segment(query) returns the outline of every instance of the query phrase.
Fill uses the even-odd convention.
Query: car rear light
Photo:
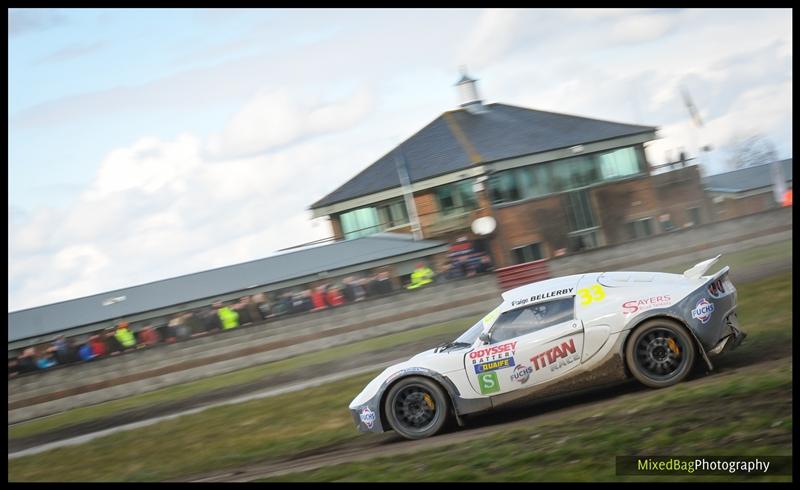
[[[725,294],[725,281],[721,278],[711,283],[708,287],[708,290],[711,295],[716,296],[719,294]]]

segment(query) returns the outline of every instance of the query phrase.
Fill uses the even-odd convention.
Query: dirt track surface
[[[111,416],[82,423],[27,437],[8,440],[8,454],[54,442],[105,430],[121,425],[121,421],[127,424],[178,413],[224,400],[229,399],[267,389],[292,384],[307,378],[307,369],[299,369],[290,371],[249,383],[217,389],[180,400],[132,409],[117,413]],[[324,371],[334,367],[337,372],[363,366],[375,365],[391,360],[413,355],[452,338],[452,335],[448,334],[408,343],[390,348],[374,351],[316,366]],[[735,284],[742,284],[783,272],[791,268],[791,259],[784,258],[731,272],[731,278]],[[745,363],[759,361],[744,359]],[[791,355],[790,348],[788,354],[780,355]]]
[[[173,414],[263,390],[288,385],[307,378],[308,368],[303,368],[274,375],[253,382],[226,387],[206,392],[177,401],[145,406],[118,412],[110,416],[65,427],[44,433],[26,437],[8,440],[8,454],[13,453],[38,446],[120,426],[122,421],[127,424]],[[410,357],[419,352],[433,347],[447,340],[452,340],[453,334],[446,334],[408,343],[393,347],[364,353],[351,357],[313,366],[320,372],[346,371],[352,368],[376,365],[406,356]]]
[[[190,477],[186,477],[174,481],[211,482],[245,482],[292,473],[312,470],[327,466],[384,457],[396,456],[448,446],[516,428],[533,426],[574,414],[600,410],[606,406],[624,399],[632,402],[651,396],[654,391],[629,381],[611,386],[601,387],[524,404],[513,408],[499,409],[468,421],[466,427],[451,429],[444,433],[428,439],[412,441],[405,440],[392,432],[381,434],[369,434],[349,442],[323,448],[282,461],[257,464]],[[696,386],[718,381],[721,377],[767,369],[785,367],[791,369],[791,346],[786,357],[772,357],[753,364],[746,364],[748,359],[738,359],[730,353],[728,361],[721,358],[716,372],[706,375],[697,372],[687,383]]]

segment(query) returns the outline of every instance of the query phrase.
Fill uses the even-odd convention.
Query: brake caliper
[[[423,397],[425,402],[429,408],[429,409],[434,410],[435,408],[435,404],[433,400],[429,394],[425,393]]]
[[[679,355],[680,354],[680,350],[676,342],[671,338],[669,338],[667,342],[668,346],[674,353]]]

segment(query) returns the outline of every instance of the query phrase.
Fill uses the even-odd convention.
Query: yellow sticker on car
[[[603,300],[606,296],[605,292],[602,286],[598,284],[595,284],[588,288],[583,288],[578,290],[577,294],[580,299],[580,304],[585,306],[586,305]]]

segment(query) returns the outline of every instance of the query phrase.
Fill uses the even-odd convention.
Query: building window
[[[671,220],[671,216],[668,212],[659,216],[659,221],[661,224],[663,232],[669,232],[674,230],[675,228]]]
[[[638,153],[634,147],[628,147],[598,154],[597,157],[600,164],[600,172],[603,180],[611,180],[637,174],[641,171],[641,164]]]
[[[563,203],[566,210],[569,226],[571,231],[578,231],[595,227],[596,225],[591,206],[588,192],[585,190],[579,190],[565,194]]]
[[[559,191],[568,190],[591,185],[596,183],[600,180],[595,161],[591,154],[552,162],[553,168],[553,181],[555,190]]]
[[[492,204],[500,204],[547,195],[556,192],[572,190],[642,173],[645,166],[643,154],[640,147],[625,147],[606,152],[589,154],[497,172],[490,180]]]
[[[378,206],[378,212],[381,222],[388,228],[397,227],[409,224],[409,219],[404,199],[400,199]]]
[[[521,247],[517,247],[512,250],[515,261],[515,264],[519,264],[544,259],[541,248],[541,244],[538,242]]]
[[[634,239],[647,237],[652,235],[653,231],[652,218],[646,218],[627,223],[626,226],[628,233],[629,239]]]
[[[690,208],[687,208],[687,215],[690,226],[696,226],[701,224],[700,209],[699,207],[694,207]]]
[[[515,178],[515,171],[520,169],[514,169],[500,172],[492,176],[490,182],[492,202],[496,204],[511,202],[516,201],[521,199],[521,194]]]
[[[440,211],[445,215],[452,214],[459,214],[467,212],[477,208],[477,200],[473,189],[471,180],[467,180],[436,187],[435,192]]]

